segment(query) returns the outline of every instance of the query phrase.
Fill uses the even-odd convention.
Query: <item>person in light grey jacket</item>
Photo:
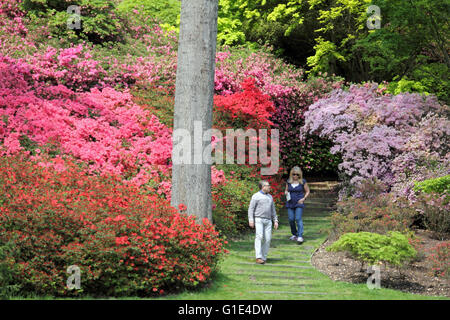
[[[259,182],[260,191],[254,194],[251,199],[248,211],[249,227],[255,228],[256,234],[255,241],[256,263],[263,264],[266,262],[272,234],[272,220],[275,229],[278,229],[278,219],[276,214],[275,205],[272,197],[269,193],[270,189],[269,181],[263,180]]]

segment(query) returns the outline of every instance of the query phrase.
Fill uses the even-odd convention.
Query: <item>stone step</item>
[[[269,252],[269,256],[271,252],[272,253],[281,252],[281,253],[285,252],[294,254],[303,255],[311,255],[314,250],[307,251],[303,250],[295,250],[279,249],[276,247],[270,247]],[[240,249],[242,249],[246,251],[250,251],[253,252],[254,250],[254,246],[246,248],[241,247]],[[298,245],[299,247],[301,246],[299,245]]]
[[[280,257],[281,258],[275,257],[267,257],[268,261],[283,261],[287,262],[302,263],[310,263],[310,260],[299,260],[287,259]],[[254,260],[256,259],[255,256],[238,256],[238,257],[246,259],[250,259]]]
[[[308,275],[303,271],[301,272],[289,270],[290,271],[278,270],[272,270],[257,268],[253,268],[251,269],[235,269],[234,268],[235,272],[234,274],[247,275],[271,275],[275,278],[279,277],[273,275],[277,274],[293,276],[299,276],[304,277],[302,276]],[[310,278],[308,279],[312,279],[314,278]]]
[[[324,192],[337,194],[338,192],[338,187],[336,186],[317,185],[309,185],[310,192]]]
[[[268,266],[275,267],[286,268],[305,269],[314,269],[314,267],[310,266],[302,266],[290,265],[276,264],[270,263],[266,263],[263,265],[260,266]],[[256,262],[253,263],[249,262],[238,262],[235,264],[246,265],[257,265],[259,266],[261,264],[256,264]]]
[[[249,280],[253,281],[257,281],[258,279],[256,278],[268,278],[273,279],[275,278],[273,275],[269,274],[250,274],[252,275],[240,274],[230,273],[227,275],[232,276],[248,276]],[[276,279],[289,280],[314,280],[314,278],[301,276],[277,276],[276,275]]]
[[[318,188],[326,190],[333,190],[339,185],[337,184],[333,185],[322,183],[308,183],[310,190],[316,188]]]
[[[327,293],[317,292],[303,292],[285,291],[248,291],[248,293],[254,293],[273,294],[290,294],[307,295],[327,295]]]
[[[301,287],[308,287],[310,286],[305,284],[289,283],[264,283],[258,282],[256,283],[252,283],[252,285],[263,286],[284,286]],[[254,281],[256,280],[251,280]]]
[[[338,198],[336,194],[326,194],[322,192],[315,192],[310,194],[308,199],[329,199],[330,202],[332,198],[334,200],[332,201],[336,201],[334,199]]]
[[[340,181],[336,180],[324,180],[322,181],[313,181],[307,182],[307,184],[316,185],[336,185],[340,184]]]

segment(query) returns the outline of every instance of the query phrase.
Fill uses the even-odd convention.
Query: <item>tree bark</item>
[[[172,172],[172,189],[171,204],[175,207],[182,203],[186,205],[188,215],[196,215],[198,223],[206,218],[212,221],[211,174],[211,162],[203,157],[199,163],[198,154],[202,155],[202,150],[211,143],[211,134],[198,137],[194,133],[194,122],[200,123],[203,134],[212,127],[212,118],[217,30],[218,0],[181,0],[180,28],[178,50],[178,57],[176,81],[174,115],[174,149],[172,155],[173,161],[176,144],[175,131],[183,129],[190,143],[190,150],[186,150],[190,155],[190,160],[185,163],[173,163]],[[195,160],[194,152],[197,157]]]

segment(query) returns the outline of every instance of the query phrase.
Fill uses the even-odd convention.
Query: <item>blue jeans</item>
[[[303,233],[303,222],[302,220],[303,208],[298,207],[296,208],[287,208],[288,212],[288,217],[292,235],[299,237],[302,237]]]

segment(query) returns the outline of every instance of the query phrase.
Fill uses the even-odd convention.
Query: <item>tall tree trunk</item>
[[[201,129],[203,133],[212,127],[212,116],[217,30],[218,0],[181,0],[180,32],[179,37],[174,114],[174,132],[172,160],[174,160],[177,145],[180,146],[179,141],[176,141],[175,131],[186,133],[176,136],[188,140],[187,147],[182,151],[190,154],[187,161],[180,163],[173,162],[172,173],[172,191],[171,204],[175,207],[182,203],[186,205],[188,214],[197,216],[197,221],[207,218],[212,222],[211,173],[211,164],[208,159],[202,157],[203,150],[211,143],[210,135],[198,136],[199,126],[196,127],[197,135],[194,134],[194,124],[201,124]],[[198,156],[202,158],[199,162]]]

